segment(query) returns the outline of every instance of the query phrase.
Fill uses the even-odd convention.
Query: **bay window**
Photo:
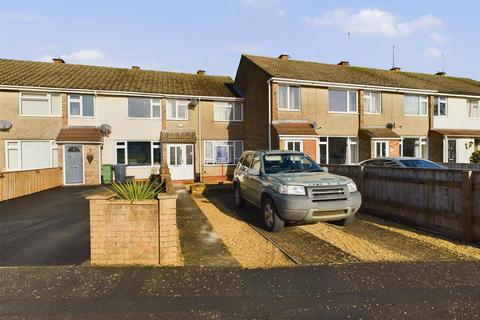
[[[479,105],[478,100],[468,100],[468,115],[469,117],[478,118],[480,117]]]
[[[447,98],[445,97],[435,97],[434,100],[434,116],[447,116]]]
[[[379,92],[373,92],[365,91],[364,96],[364,113],[371,114],[381,114],[381,93]]]
[[[69,95],[69,116],[76,117],[93,117],[95,114],[94,99],[94,95]]]
[[[128,98],[128,118],[158,119],[162,118],[161,117],[161,99],[137,98]]]
[[[405,115],[409,115],[424,116],[428,115],[428,100],[427,96],[419,95],[405,95],[404,98],[404,111]]]
[[[27,141],[17,140],[9,140],[5,142],[6,144],[6,168],[8,171],[21,170],[40,169],[58,167],[58,145],[53,141],[48,140],[44,141],[38,140]]]
[[[125,164],[129,166],[144,166],[161,165],[161,146],[160,142],[152,141],[117,141],[115,147],[115,152],[116,164]]]
[[[48,93],[41,93],[22,92],[20,95],[20,115],[23,116],[56,117],[61,117],[61,99],[60,94]]]
[[[219,164],[236,164],[240,158],[243,152],[243,141],[238,140],[234,141],[204,141],[204,164],[214,165]]]
[[[188,120],[188,107],[189,101],[185,100],[167,100],[167,120]]]
[[[214,102],[214,121],[237,121],[239,122],[243,120],[243,110],[242,103],[238,102]]]
[[[357,91],[346,90],[328,89],[329,101],[329,112],[346,113],[357,113]]]
[[[278,87],[278,110],[295,111],[300,111],[300,87],[296,86],[280,85]]]

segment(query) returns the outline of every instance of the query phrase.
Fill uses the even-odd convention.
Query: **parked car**
[[[362,166],[378,166],[395,167],[418,168],[443,169],[445,169],[444,167],[434,162],[427,160],[419,158],[407,157],[383,157],[381,158],[376,158],[363,161],[359,163]]]
[[[327,173],[313,160],[302,152],[292,151],[246,151],[242,155],[235,169],[233,187],[235,206],[242,207],[246,201],[261,209],[262,218],[266,229],[273,232],[281,230],[286,222],[298,223],[303,222],[334,221],[341,225],[347,225],[353,222],[355,214],[361,206],[361,196],[354,182],[350,178]]]

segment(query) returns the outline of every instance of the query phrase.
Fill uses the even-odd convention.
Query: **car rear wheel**
[[[277,210],[275,204],[271,198],[268,197],[263,200],[262,206],[262,216],[265,228],[271,232],[277,232],[283,229],[285,222],[279,218]]]
[[[240,188],[237,182],[236,184],[235,182],[233,191],[234,195],[234,202],[235,206],[240,208],[244,207],[245,203],[245,199],[242,197]]]

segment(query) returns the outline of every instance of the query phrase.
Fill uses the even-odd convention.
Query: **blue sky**
[[[295,59],[334,63],[348,59],[353,65],[390,68],[392,64],[392,46],[396,45],[396,64],[404,70],[433,73],[442,69],[442,54],[447,74],[479,79],[480,67],[479,59],[480,1],[468,1],[419,0],[413,1],[293,1],[281,0],[125,1],[26,1],[0,0],[0,57],[5,58],[46,61],[59,56],[72,63],[127,67],[138,65],[145,69],[190,72],[203,68],[209,74],[224,74],[234,76],[241,53],[275,56],[285,52]]]

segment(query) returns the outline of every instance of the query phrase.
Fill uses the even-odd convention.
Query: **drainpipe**
[[[203,173],[203,164],[202,147],[202,143],[201,136],[202,138],[201,127],[201,116],[200,118],[201,112],[201,100],[202,99],[198,98],[198,143],[199,143],[198,147],[199,153],[198,157],[199,161],[199,176],[200,182],[202,181]]]
[[[273,79],[269,79],[267,82],[268,88],[268,150],[271,150],[271,130],[272,116],[271,97],[271,80]]]

